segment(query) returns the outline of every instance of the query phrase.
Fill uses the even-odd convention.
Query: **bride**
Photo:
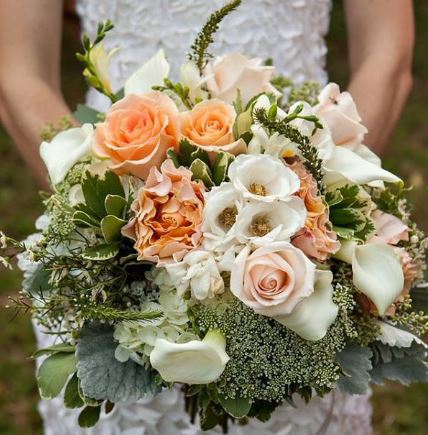
[[[0,0],[0,117],[36,178],[44,185],[46,178],[45,170],[38,156],[38,135],[43,125],[70,113],[61,94],[59,78],[62,2],[49,0],[26,2]],[[349,88],[357,103],[364,123],[370,131],[365,142],[377,152],[382,154],[410,90],[413,34],[412,0],[345,0],[351,77]],[[251,56],[272,57],[278,71],[299,81],[316,80],[324,84],[327,79],[324,64],[326,50],[324,38],[329,26],[330,0],[244,0],[239,10],[227,18],[227,31],[217,33],[216,53],[239,51]],[[94,34],[98,22],[110,18],[116,26],[106,41],[107,49],[120,45],[121,50],[113,60],[111,73],[115,87],[120,88],[124,81],[141,63],[149,58],[161,47],[165,48],[172,66],[181,64],[187,49],[208,15],[223,4],[223,0],[102,0],[78,0],[77,7],[84,31]],[[191,423],[184,409],[183,397],[178,389],[165,391],[154,399],[140,400],[137,404],[118,404],[111,413],[103,416],[95,428],[86,430],[76,427],[77,413],[64,408],[60,399],[40,403],[46,435],[110,434],[141,435],[192,435],[203,433]],[[230,433],[252,435],[369,434],[371,410],[368,396],[349,396],[335,392],[322,399],[316,398],[307,405],[299,403],[297,410],[283,404],[268,423],[253,421],[247,426],[232,426]],[[87,98],[88,105],[104,110],[109,102],[91,89]],[[40,348],[49,346],[51,339],[36,328]]]

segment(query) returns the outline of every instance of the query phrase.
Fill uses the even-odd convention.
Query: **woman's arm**
[[[351,71],[351,78],[349,89],[355,99],[364,123],[369,130],[364,142],[380,155],[385,151],[391,133],[399,117],[412,86],[412,76],[411,72],[414,40],[414,28],[412,0],[345,0],[345,13],[348,31],[348,41]]]
[[[62,21],[62,0],[17,1],[0,0],[0,120],[10,134],[23,158],[42,187],[47,187],[46,170],[39,156],[40,131],[47,122],[57,123],[63,116],[71,114],[61,94],[60,77],[60,60]]]

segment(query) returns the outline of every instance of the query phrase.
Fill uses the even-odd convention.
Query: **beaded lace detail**
[[[327,77],[324,69],[326,49],[324,38],[329,26],[330,0],[244,0],[239,10],[226,18],[224,26],[216,36],[215,53],[241,52],[251,56],[273,59],[277,71],[299,82],[310,79],[326,83]],[[121,50],[113,60],[111,70],[114,87],[119,90],[125,79],[160,48],[165,48],[172,68],[172,76],[177,75],[177,68],[185,59],[185,53],[208,15],[223,4],[223,0],[78,0],[78,12],[82,20],[83,30],[93,35],[98,22],[109,18],[115,23],[115,28],[106,40],[107,49],[120,46]],[[177,387],[170,390],[166,390],[154,398],[147,398],[133,404],[117,404],[111,413],[107,415],[103,412],[99,423],[92,429],[81,429],[77,427],[78,410],[65,409],[61,398],[40,402],[39,409],[44,421],[45,435],[212,435],[222,433],[218,428],[205,433],[199,429],[197,424],[192,424],[184,408],[183,396]],[[297,410],[285,404],[277,410],[269,422],[264,423],[254,420],[245,426],[233,425],[229,428],[229,435],[369,435],[371,431],[371,409],[368,396],[349,396],[336,392],[321,399],[316,397],[307,405],[297,398]],[[104,97],[92,89],[88,94],[88,104],[99,109],[104,109],[109,105]],[[40,348],[52,345],[52,336],[44,334],[39,326],[34,325]],[[35,267],[26,258],[19,263],[29,276]]]

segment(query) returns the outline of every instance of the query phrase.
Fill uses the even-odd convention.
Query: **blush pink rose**
[[[327,124],[331,132],[334,143],[338,146],[344,146],[354,151],[361,143],[368,130],[361,122],[361,119],[354,101],[350,93],[345,91],[341,93],[338,84],[331,83],[323,88],[318,98],[319,104],[314,107],[314,114]]]
[[[180,127],[182,136],[189,140],[193,144],[198,146],[209,152],[223,151],[236,155],[246,152],[246,145],[242,138],[235,141],[233,133],[233,127],[236,117],[236,113],[233,106],[217,99],[212,99],[197,104],[191,111],[185,112],[180,115]]]
[[[162,163],[160,171],[153,166],[145,185],[139,190],[137,198],[131,206],[135,216],[122,230],[123,235],[135,241],[134,247],[138,253],[138,259],[155,262],[159,265],[181,260],[187,252],[199,246],[202,238],[201,226],[204,201],[204,188],[202,184],[191,180],[192,172],[183,167],[176,168],[172,161],[168,159]]]
[[[166,158],[166,151],[170,148],[177,149],[179,139],[178,116],[178,110],[171,98],[161,92],[152,92],[147,94],[139,95],[131,94],[113,105],[108,112],[105,121],[97,125],[95,136],[94,153],[101,157],[108,158],[112,161],[115,172],[119,174],[131,174],[145,180],[153,166],[159,168],[161,164]]]
[[[288,242],[275,242],[267,246],[259,248],[251,253],[249,247],[245,247],[238,255],[232,267],[231,278],[231,292],[245,304],[253,309],[256,313],[273,318],[290,314],[300,301],[314,293],[315,266],[303,253]]]
[[[371,215],[373,221],[375,226],[375,236],[380,239],[385,243],[389,244],[394,245],[401,241],[406,241],[409,239],[408,226],[405,224],[398,218],[390,214],[383,212],[379,210],[375,210]]]
[[[220,99],[231,104],[237,97],[238,88],[243,102],[245,105],[251,98],[260,93],[265,92],[277,94],[276,90],[270,83],[274,73],[274,67],[262,65],[261,59],[255,58],[251,59],[241,54],[236,53],[223,56],[208,64],[204,71],[204,75],[207,79],[207,86],[212,96]]]

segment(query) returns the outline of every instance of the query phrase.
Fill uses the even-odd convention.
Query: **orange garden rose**
[[[115,172],[119,174],[131,174],[145,180],[152,166],[159,167],[166,157],[166,151],[172,147],[176,150],[179,138],[178,119],[178,110],[174,102],[167,96],[159,92],[152,92],[142,95],[129,95],[111,107],[104,122],[97,125],[95,137],[94,151],[98,156],[111,159]]]
[[[301,162],[297,161],[290,168],[299,176],[300,182],[300,188],[297,195],[304,200],[308,214],[305,226],[294,238],[292,243],[310,257],[320,261],[324,261],[332,254],[338,251],[340,247],[340,243],[337,239],[336,233],[330,229],[330,226],[328,210],[321,196],[317,196],[317,183]]]
[[[123,235],[136,241],[134,246],[138,253],[138,259],[156,262],[161,264],[181,260],[187,252],[200,244],[202,236],[201,229],[203,206],[203,198],[204,188],[201,183],[191,181],[192,173],[184,167],[176,168],[172,161],[168,159],[162,163],[160,171],[154,166],[150,171],[146,184],[140,190],[132,206],[135,216],[122,230]]]
[[[181,134],[192,143],[203,148],[207,151],[225,151],[235,155],[242,153],[246,151],[246,144],[241,138],[235,141],[233,133],[233,127],[236,117],[236,113],[232,105],[228,104],[216,99],[212,99],[198,104],[190,111],[182,113],[180,117],[180,122]]]

